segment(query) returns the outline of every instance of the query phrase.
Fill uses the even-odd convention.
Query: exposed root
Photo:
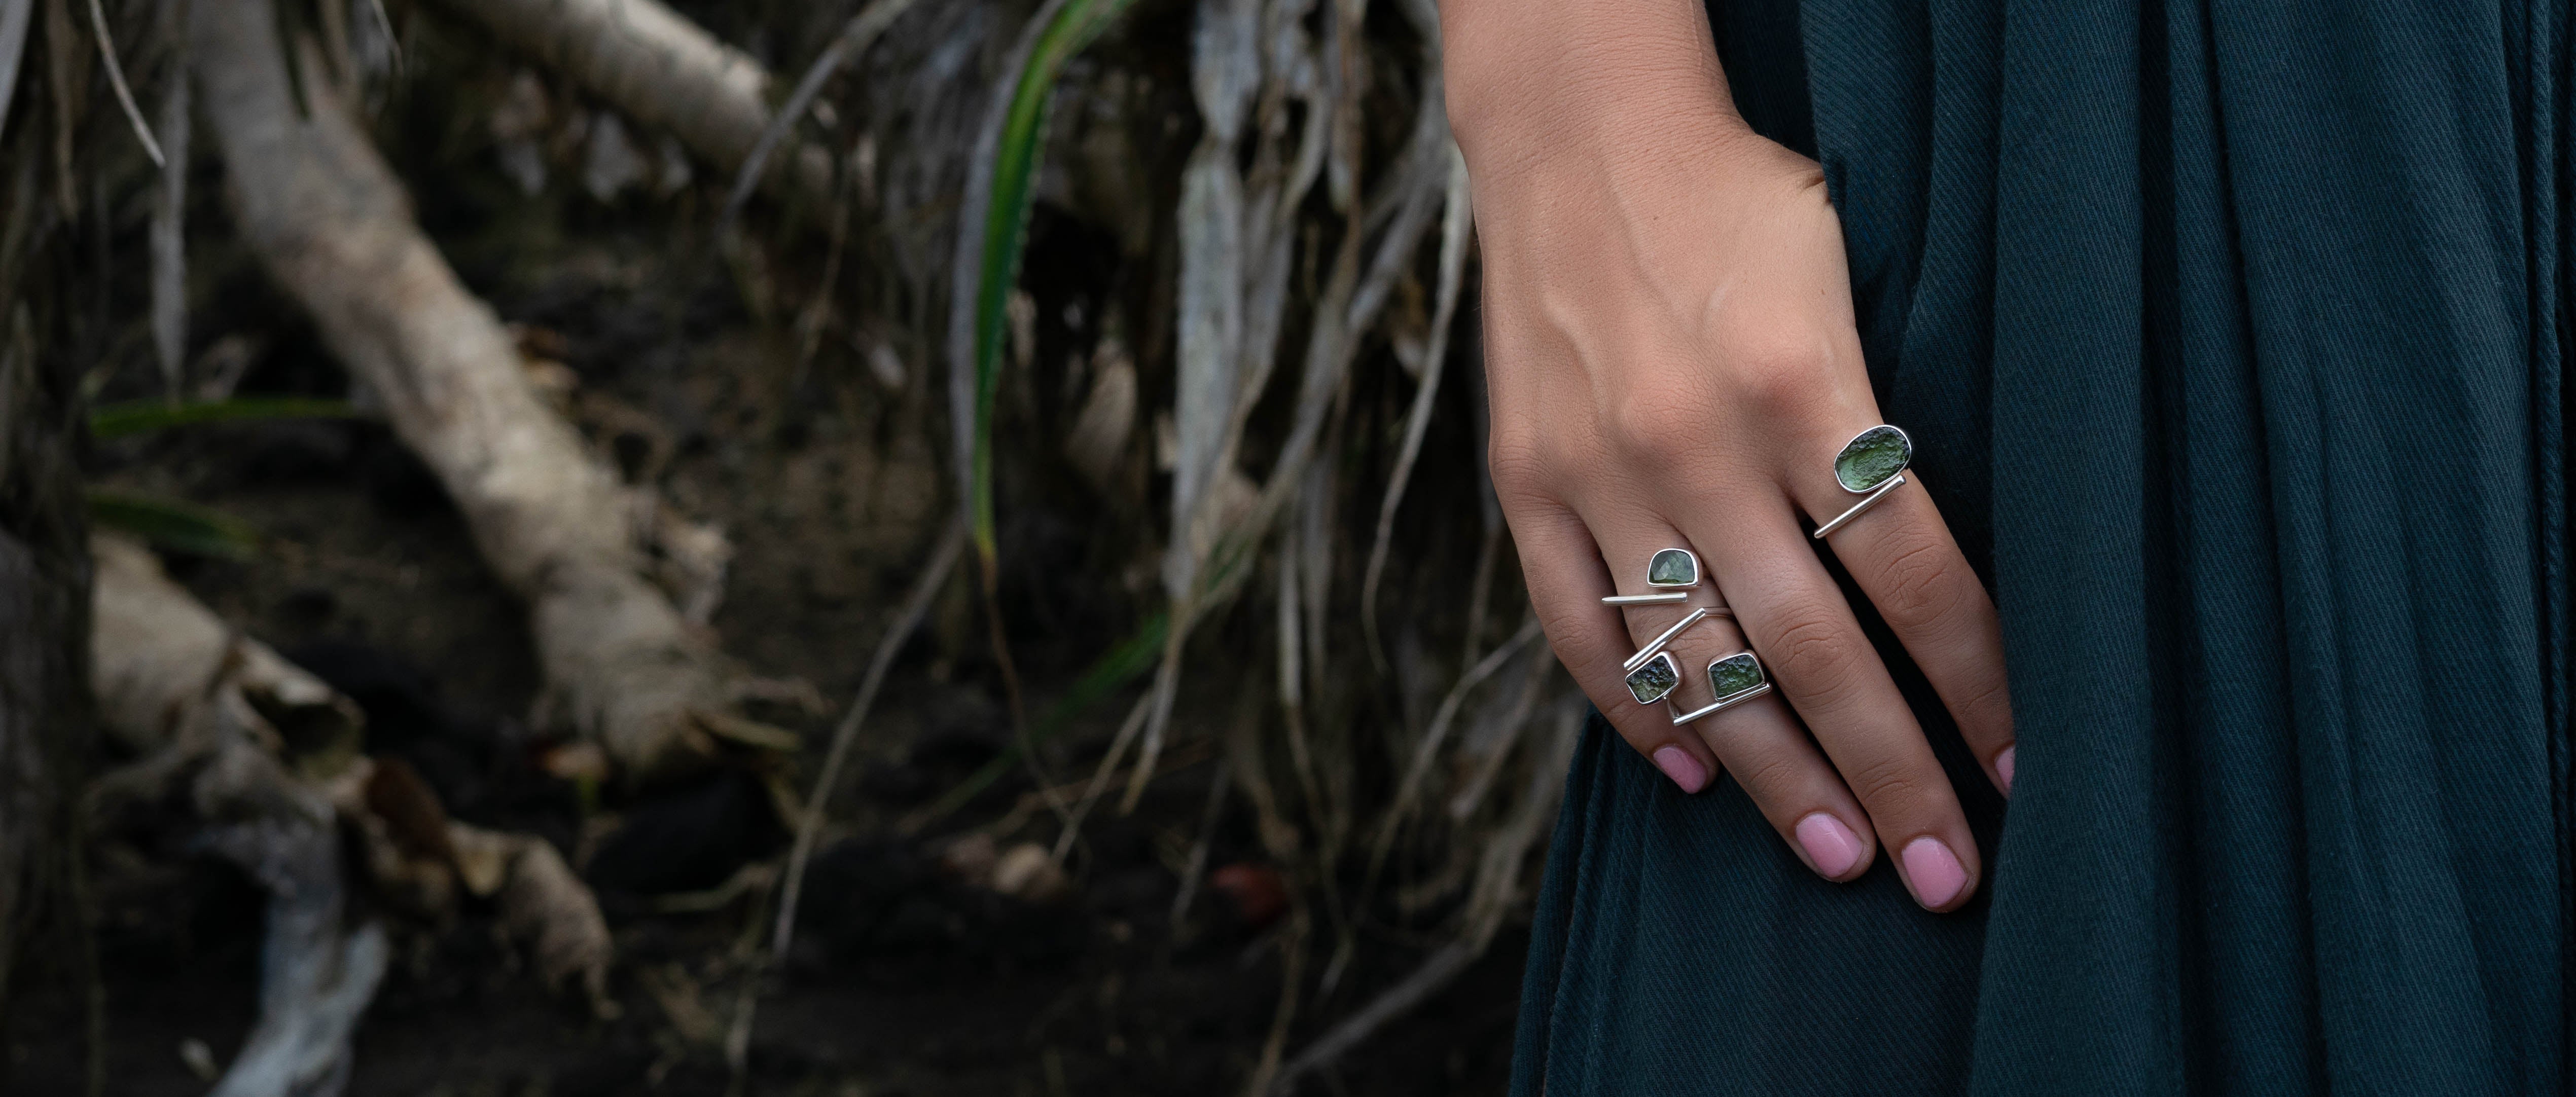
[[[483,556],[505,584],[527,601],[555,715],[581,733],[598,738],[635,779],[648,779],[698,765],[706,739],[691,733],[695,714],[721,711],[728,702],[719,656],[650,580],[616,476],[540,398],[507,332],[484,303],[470,294],[415,224],[402,186],[348,113],[339,90],[317,75],[304,81],[312,109],[299,115],[265,0],[198,0],[192,11],[192,50],[208,117],[228,165],[232,203],[242,233],[274,278],[310,312],[335,355],[382,397],[396,433],[435,471],[465,516]],[[619,41],[654,23],[641,0],[536,6],[611,13],[636,21],[607,35]],[[689,119],[713,118],[732,108],[709,102]]]
[[[656,0],[446,0],[449,6],[478,22],[506,44],[567,77],[640,122],[669,132],[691,151],[730,173],[745,164],[771,122],[770,97],[776,80],[759,63]],[[828,194],[831,173],[827,154],[817,147],[799,148],[768,174],[810,195]]]

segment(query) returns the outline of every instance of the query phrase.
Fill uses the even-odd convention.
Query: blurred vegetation
[[[619,934],[618,986],[652,1025],[656,1083],[696,1070],[785,1093],[807,1003],[856,977],[799,956],[904,953],[898,913],[933,897],[993,955],[1054,955],[1053,937],[1116,943],[1104,1001],[1128,969],[1234,970],[1250,1035],[1207,1063],[1152,1081],[1153,1067],[1065,1064],[1051,1043],[1025,1067],[1054,1088],[1320,1090],[1371,1039],[1471,970],[1516,971],[1493,947],[1526,906],[1583,704],[1535,631],[1485,470],[1472,232],[1440,102],[1437,27],[1430,0],[764,0],[674,7],[762,70],[771,107],[811,87],[761,164],[724,163],[489,17],[508,0],[287,0],[275,9],[303,110],[337,109],[307,85],[341,85],[444,262],[509,325],[518,371],[642,509],[722,532],[713,588],[669,547],[647,550],[648,574],[737,671],[741,716],[709,716],[717,777],[626,783],[584,754],[507,594],[476,569],[478,505],[423,469],[417,423],[389,420],[389,394],[351,377],[339,343],[245,243],[238,186],[184,98],[186,0],[114,0],[101,9],[137,106],[128,121],[89,32],[62,0],[0,0],[42,12],[0,144],[8,217],[0,274],[50,262],[58,278],[0,285],[13,335],[80,379],[89,522],[147,538],[197,597],[367,707],[369,754],[408,760],[455,818],[544,835],[582,870]],[[423,664],[496,729],[460,779],[329,661],[350,635]],[[699,876],[652,872],[689,858],[653,821],[738,787],[765,812]],[[359,1037],[362,1080],[374,1033],[411,1015],[380,1003]],[[98,92],[75,118],[51,101],[65,81]],[[98,745],[92,772],[133,762]]]

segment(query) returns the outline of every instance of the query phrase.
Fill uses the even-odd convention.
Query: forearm
[[[1458,142],[1479,174],[1492,178],[1543,164],[1590,164],[1594,170],[1648,169],[1680,160],[1696,162],[1747,133],[1729,97],[1699,0],[1441,0],[1446,102]]]

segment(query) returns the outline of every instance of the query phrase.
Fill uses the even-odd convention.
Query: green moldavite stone
[[[1866,492],[1881,485],[1909,465],[1912,454],[1910,439],[1897,427],[1881,425],[1863,432],[1848,443],[1834,460],[1837,479],[1847,491]]]
[[[1676,665],[1668,652],[1657,656],[1627,675],[1626,684],[1639,704],[1653,704],[1663,699],[1678,685],[1679,677]]]
[[[1708,672],[1713,694],[1719,700],[1726,699],[1763,685],[1766,680],[1765,673],[1757,658],[1749,651],[1718,659],[1709,665]]]
[[[1682,549],[1665,549],[1657,552],[1651,559],[1647,581],[1650,586],[1667,587],[1690,587],[1698,584],[1697,561],[1691,553]]]

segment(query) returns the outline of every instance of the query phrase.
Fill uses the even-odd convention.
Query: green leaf
[[[205,556],[235,559],[247,559],[259,546],[262,535],[254,526],[216,510],[178,501],[91,488],[86,496],[89,519],[94,526],[126,532],[158,547]]]
[[[218,401],[178,404],[147,400],[110,404],[94,409],[89,424],[93,438],[104,440],[185,425],[225,421],[312,418],[355,418],[359,413],[346,401],[302,398],[243,398]]]
[[[1100,658],[1042,715],[1026,740],[1032,744],[1054,737],[1084,711],[1110,696],[1156,664],[1162,653],[1169,625],[1168,614],[1158,612],[1141,625],[1136,633]],[[964,806],[1007,772],[1018,760],[1021,744],[1015,741],[915,818],[918,825],[941,819]]]
[[[989,575],[997,551],[992,486],[992,429],[1008,297],[1018,275],[1033,198],[1032,183],[1044,134],[1050,92],[1065,63],[1098,36],[1133,0],[1070,0],[1044,30],[1017,78],[995,157],[975,306],[975,402],[970,480],[972,529],[977,552]]]

